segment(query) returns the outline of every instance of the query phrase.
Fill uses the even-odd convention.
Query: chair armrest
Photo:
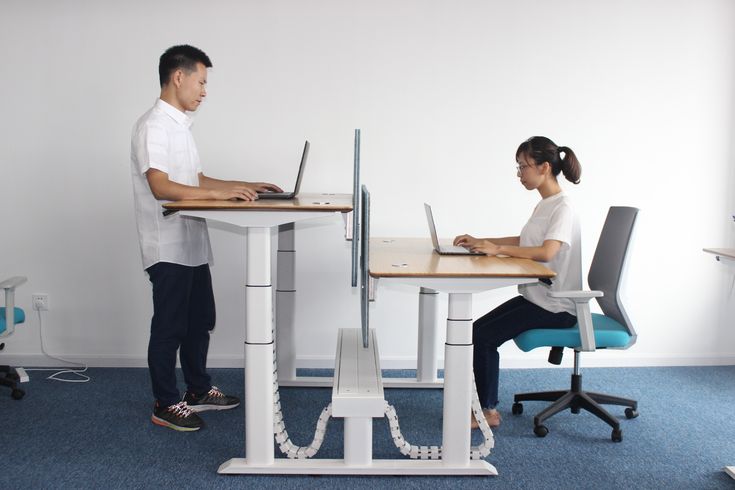
[[[601,297],[605,294],[601,291],[594,291],[596,290],[589,291],[573,290],[571,291],[549,291],[548,296],[556,298],[568,298],[574,300],[576,303],[576,300],[584,300],[588,301],[594,297]]]
[[[548,292],[548,296],[556,298],[567,298],[572,300],[575,304],[576,313],[579,329],[581,345],[581,351],[590,352],[596,349],[594,330],[589,303],[592,298],[601,297],[605,294],[601,291],[592,290],[590,291],[564,291]]]
[[[27,281],[27,278],[22,276],[17,276],[10,278],[0,282],[0,288],[5,290],[9,289],[13,289]]]

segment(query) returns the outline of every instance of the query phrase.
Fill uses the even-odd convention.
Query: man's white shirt
[[[159,98],[155,105],[138,120],[133,129],[131,144],[131,166],[137,226],[144,270],[160,261],[190,266],[197,266],[213,262],[206,220],[181,216],[177,213],[164,217],[162,213],[164,200],[156,200],[146,179],[146,171],[152,168],[167,173],[170,181],[190,186],[199,186],[198,176],[202,171],[199,155],[190,128],[193,121],[190,117]]]

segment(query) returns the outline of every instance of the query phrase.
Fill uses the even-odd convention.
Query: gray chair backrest
[[[605,315],[614,319],[626,327],[634,338],[632,344],[635,340],[636,334],[622,304],[620,297],[620,289],[624,274],[631,239],[638,212],[638,208],[628,207],[610,207],[597,245],[588,276],[588,284],[592,290],[599,290],[604,292],[604,296],[596,299]]]

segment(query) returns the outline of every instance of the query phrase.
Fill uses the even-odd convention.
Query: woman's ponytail
[[[567,180],[575,184],[579,184],[581,176],[581,166],[575,154],[570,148],[563,146],[559,146],[557,149],[561,166],[561,171]]]

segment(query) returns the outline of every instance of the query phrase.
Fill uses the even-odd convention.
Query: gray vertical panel
[[[362,185],[362,193],[361,254],[361,312],[363,345],[366,349],[369,345],[369,248],[370,226],[369,220],[370,206],[370,195],[365,185]]]
[[[359,230],[360,224],[360,129],[355,129],[354,144],[353,190],[353,208],[352,231],[352,276],[351,283],[352,287],[356,287],[358,282],[358,272],[359,248],[360,234]]]

